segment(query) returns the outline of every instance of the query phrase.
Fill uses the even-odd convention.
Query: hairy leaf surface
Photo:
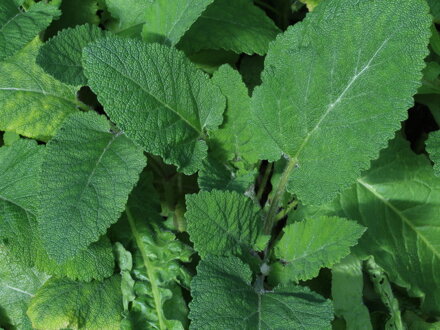
[[[47,145],[42,170],[40,200],[38,220],[44,243],[50,256],[60,263],[73,257],[86,248],[89,244],[98,240],[111,224],[116,222],[123,210],[129,194],[138,179],[139,174],[147,162],[141,149],[136,146],[124,135],[120,132],[112,132],[110,124],[104,116],[92,112],[75,114],[69,117],[53,139]]]
[[[188,222],[187,229],[195,248],[203,258],[209,254],[216,255],[246,255],[255,243],[258,236],[262,221],[258,208],[249,197],[230,191],[222,191],[214,190],[210,192],[202,191],[196,194],[186,196],[187,211],[185,215]]]
[[[353,182],[386,145],[407,115],[406,110],[413,105],[412,96],[416,93],[424,64],[430,34],[429,29],[431,22],[427,6],[421,1],[415,0],[363,1],[341,0],[330,0],[322,2],[303,22],[290,28],[270,46],[262,77],[263,84],[255,90],[253,96],[253,116],[261,141],[257,144],[264,159],[277,160],[283,153],[298,164],[289,177],[288,191],[296,194],[306,204],[319,204],[334,198],[337,192]]]
[[[426,144],[426,148],[432,161],[434,162],[434,172],[436,176],[440,176],[440,131],[436,131],[431,133],[430,134]]]
[[[76,88],[70,87],[59,82],[43,71],[35,62],[41,42],[35,39],[12,58],[0,63],[0,130],[12,131],[28,137],[46,139],[53,135],[67,115],[77,111],[79,103],[76,99]]]
[[[13,55],[33,39],[38,33],[49,25],[53,18],[57,18],[60,14],[60,12],[55,6],[44,3],[37,3],[33,5],[26,11],[24,11],[17,6],[13,0],[2,0],[0,4],[0,60],[2,60]]]
[[[88,283],[74,281],[66,279],[50,279],[39,289],[31,300],[28,311],[28,315],[32,322],[33,327],[40,329],[55,330],[67,328],[99,330],[103,329],[116,330],[120,330],[120,323],[122,312],[122,300],[120,286],[121,281],[119,276],[114,276],[101,282],[95,281]]]
[[[306,329],[329,329],[333,314],[331,302],[304,287],[291,285],[277,288],[271,291],[259,290],[251,286],[252,274],[248,266],[235,257],[225,258],[211,256],[201,261],[197,269],[197,274],[194,278],[191,285],[193,299],[190,305],[191,329]]]
[[[147,43],[135,40],[125,40],[117,38],[109,38],[93,43],[85,48],[84,59],[85,72],[90,86],[97,95],[111,119],[130,137],[149,152],[162,156],[167,163],[176,165],[186,174],[191,174],[200,168],[202,159],[206,157],[207,147],[205,142],[206,132],[215,129],[221,124],[225,101],[218,88],[212,85],[207,76],[195,68],[181,52],[163,45]]]
[[[322,216],[320,217],[314,217],[300,222],[296,222],[284,228],[284,233],[281,239],[275,246],[275,256],[282,260],[283,264],[277,264],[273,266],[276,268],[275,272],[279,272],[279,281],[283,282],[307,280],[317,276],[321,268],[332,266],[350,253],[350,247],[355,246],[365,229],[355,222],[336,217],[330,217]]]

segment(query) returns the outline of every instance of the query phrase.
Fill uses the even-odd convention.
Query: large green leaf
[[[73,85],[85,85],[87,82],[83,72],[82,61],[82,49],[91,42],[104,37],[104,32],[94,25],[86,24],[60,31],[57,35],[44,44],[41,48],[37,58],[37,63],[48,73],[57,79],[65,83]]]
[[[0,130],[12,131],[28,137],[44,139],[53,135],[66,116],[76,111],[79,103],[76,99],[76,88],[70,87],[59,82],[44,72],[35,62],[41,44],[40,40],[35,40],[11,58],[0,63]]]
[[[187,211],[185,215],[188,222],[187,229],[195,248],[203,258],[209,254],[216,255],[229,255],[233,254],[246,256],[249,252],[256,241],[260,231],[262,220],[258,208],[250,198],[232,191],[222,191],[214,190],[210,192],[202,191],[196,194],[186,196]]]
[[[191,174],[200,168],[202,159],[206,157],[207,149],[205,140],[206,132],[215,129],[221,124],[225,101],[218,88],[212,85],[207,76],[195,68],[182,53],[172,48],[158,44],[148,44],[142,41],[114,38],[107,38],[86,46],[83,57],[85,73],[89,80],[89,85],[97,95],[106,112],[115,123],[130,137],[149,152],[162,156],[167,163],[174,164],[186,174]]]
[[[9,253],[6,247],[0,244],[0,298],[0,308],[5,312],[8,319],[8,323],[22,330],[32,329],[30,322],[26,314],[27,307],[30,300],[41,285],[47,280],[48,276],[34,269],[18,264]]]
[[[239,53],[244,53],[251,54],[256,53],[262,55],[267,52],[269,42],[273,40],[280,31],[259,7],[254,6],[253,2],[249,0],[215,0],[205,11],[184,36],[179,45],[188,52],[194,53],[203,49],[220,49],[229,50]]]
[[[371,169],[363,174],[352,187],[344,192],[334,202],[319,209],[305,208],[299,213],[311,215],[317,213],[335,214],[356,220],[368,229],[359,242],[358,246],[367,255],[373,255],[377,264],[385,270],[392,281],[403,287],[407,287],[411,295],[423,298],[422,308],[429,313],[440,315],[440,291],[432,289],[440,286],[440,184],[440,179],[434,176],[431,165],[425,155],[416,155],[411,151],[408,143],[401,138],[391,141],[389,148],[381,152],[380,158],[372,163]]]
[[[162,42],[169,43],[173,45],[177,43],[184,34],[204,11],[208,5],[212,3],[215,0],[201,0],[197,1],[185,0],[174,1],[166,0],[153,0],[151,4],[147,6],[145,15],[147,23],[143,26],[142,35],[145,40],[153,42],[157,41]]]
[[[201,261],[197,269],[197,274],[194,278],[191,285],[193,299],[190,305],[191,329],[294,329],[331,329],[330,323],[333,317],[333,312],[331,302],[301,286],[289,286],[276,288],[270,291],[251,287],[252,274],[248,266],[235,257],[225,258],[211,256]]]
[[[350,253],[350,247],[354,246],[365,230],[355,222],[336,217],[330,217],[323,216],[311,218],[291,224],[284,228],[284,232],[282,237],[275,246],[275,256],[282,261],[283,264],[277,263],[274,267],[279,276],[278,280],[282,282],[305,280],[310,279],[318,275],[320,269],[324,267],[330,268],[332,266]]]
[[[114,276],[101,282],[95,281],[88,283],[74,281],[66,279],[50,279],[39,289],[31,300],[28,311],[28,315],[32,322],[33,327],[38,329],[55,330],[68,328],[79,329],[102,330],[100,329],[116,330],[120,330],[120,322],[122,315],[122,300],[120,286],[121,281],[119,276]]]
[[[38,3],[31,6],[26,12],[16,6],[13,0],[2,0],[0,3],[0,61],[14,54],[34,38],[38,33],[49,25],[53,18],[56,18],[60,15],[60,11],[54,6],[43,3]]]
[[[287,188],[306,204],[318,204],[332,199],[342,189],[354,181],[386,145],[407,115],[406,110],[414,104],[412,98],[419,86],[430,34],[431,19],[426,4],[418,0],[357,1],[347,0],[326,0],[319,5],[304,21],[291,27],[270,46],[262,77],[262,85],[256,88],[253,95],[253,117],[255,121],[255,135],[261,138],[257,144],[263,159],[278,160],[283,153],[291,159],[290,174]]]
[[[89,244],[98,240],[111,224],[116,222],[124,208],[130,192],[137,181],[139,174],[145,165],[146,161],[141,149],[136,146],[121,132],[113,132],[109,123],[106,118],[94,112],[74,114],[68,118],[52,140],[47,144],[44,162],[42,167],[40,201],[38,216],[39,226],[45,246],[50,256],[59,262],[63,262],[73,257],[86,248]]]
[[[105,0],[106,7],[115,21],[108,24],[108,28],[115,33],[126,36],[134,37],[132,36],[140,37],[141,32],[144,25],[147,20],[146,16],[147,8],[151,5],[152,1],[150,0]]]
[[[436,176],[440,176],[440,131],[438,131],[430,133],[429,137],[426,143],[426,148],[432,161],[434,162],[434,172]]]
[[[39,179],[40,169],[43,158],[44,146],[38,146],[34,141],[26,140],[19,140],[9,147],[0,147],[0,180],[1,184],[0,191],[0,239],[7,242],[7,246],[16,260],[29,267],[35,265],[38,269],[55,276],[68,276],[69,278],[82,280],[101,279],[109,276],[113,273],[114,263],[111,246],[107,238],[103,238],[98,242],[94,244],[74,258],[67,261],[60,265],[48,257],[40,236],[36,219],[37,202],[39,195]]]

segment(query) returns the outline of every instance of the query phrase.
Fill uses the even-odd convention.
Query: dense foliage
[[[0,329],[314,329],[440,329],[440,37],[435,24],[440,21],[440,1],[434,0],[0,0]]]

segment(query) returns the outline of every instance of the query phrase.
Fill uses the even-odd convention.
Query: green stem
[[[265,190],[270,175],[272,171],[273,163],[269,163],[267,166],[265,171],[261,182],[257,193],[256,198],[259,202]]]
[[[159,288],[157,284],[156,275],[154,271],[154,267],[150,261],[146,253],[146,248],[143,243],[139,233],[136,228],[135,221],[128,207],[127,206],[125,210],[127,217],[128,221],[137,245],[141,253],[144,264],[150,283],[159,323],[160,330],[165,330],[166,326],[161,304],[161,300],[160,295]]]
[[[265,224],[264,229],[264,233],[268,235],[271,233],[273,225],[274,225],[277,214],[278,213],[279,203],[281,199],[284,194],[288,181],[290,174],[297,164],[297,159],[291,159],[288,163],[281,177],[278,185],[276,189],[267,215]]]
[[[297,206],[299,202],[298,200],[295,200],[290,203],[289,204],[284,210],[278,213],[276,217],[275,222],[277,222],[286,216],[291,210]]]

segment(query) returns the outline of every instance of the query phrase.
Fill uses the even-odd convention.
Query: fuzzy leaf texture
[[[27,314],[31,320],[33,327],[38,329],[55,330],[67,328],[98,330],[104,329],[113,330],[119,330],[122,311],[122,300],[120,288],[120,277],[116,275],[101,282],[95,281],[89,283],[77,282],[66,279],[50,279],[39,289],[31,300]]]
[[[202,160],[207,155],[206,132],[217,128],[223,120],[222,116],[226,102],[217,87],[213,86],[206,75],[195,68],[181,52],[163,45],[147,43],[135,40],[125,40],[114,37],[96,42],[85,48],[83,61],[86,75],[89,80],[89,85],[97,95],[107,114],[128,136],[151,153],[162,156],[166,163],[175,164],[184,174],[191,174],[200,168]]]
[[[318,275],[320,269],[324,267],[330,268],[350,253],[350,247],[356,245],[358,240],[366,229],[352,221],[336,217],[329,217],[321,216],[307,219],[303,221],[294,223],[284,228],[284,232],[282,237],[275,247],[275,257],[283,261],[274,265],[274,272],[279,276],[278,280],[283,283],[291,281],[308,280]]]
[[[187,228],[191,241],[194,242],[194,247],[203,258],[210,254],[215,255],[229,255],[233,254],[245,256],[249,253],[252,247],[255,243],[259,234],[262,220],[258,208],[250,198],[232,191],[222,191],[214,190],[210,192],[202,191],[197,194],[186,196],[187,211],[184,215],[188,222]]]
[[[425,155],[416,155],[411,151],[408,143],[400,137],[391,142],[389,148],[381,152],[381,157],[373,163],[371,169],[363,174],[356,183],[333,202],[319,209],[308,207],[299,212],[308,216],[318,213],[334,214],[356,220],[368,229],[359,242],[358,246],[365,254],[374,256],[376,263],[384,269],[392,281],[408,289],[411,295],[423,298],[422,310],[440,316],[440,292],[432,289],[439,287],[440,257],[440,218],[440,179],[434,176],[431,165]]]
[[[0,63],[0,130],[13,131],[27,137],[38,138],[45,140],[54,134],[64,119],[70,114],[76,112],[80,104],[76,99],[76,89],[61,83],[44,72],[35,62],[41,43],[37,38],[29,44],[13,57]]]
[[[47,144],[44,163],[42,167],[40,201],[38,216],[39,226],[45,246],[50,256],[58,262],[63,262],[75,256],[87,247],[91,243],[97,241],[101,235],[105,233],[109,226],[117,221],[127,201],[128,196],[138,179],[139,174],[147,162],[141,149],[136,146],[121,132],[112,132],[110,124],[104,116],[91,112],[75,114],[69,117],[52,140]]]
[[[202,13],[214,0],[200,0],[196,1],[188,0],[173,1],[165,0],[154,0],[147,6],[145,14],[147,23],[144,26],[142,32],[143,39],[150,42],[160,42],[168,44],[175,45]]]
[[[125,329],[183,329],[182,324],[176,316],[171,314],[167,306],[172,300],[185,305],[182,299],[182,290],[179,285],[189,286],[188,275],[180,262],[188,262],[193,252],[191,248],[179,241],[171,231],[165,228],[160,212],[160,202],[159,197],[152,184],[152,175],[146,172],[142,174],[138,184],[130,195],[125,213],[119,223],[112,229],[118,239],[133,252],[133,267],[123,280],[121,284],[128,283],[133,279],[133,298],[124,322]],[[174,312],[178,308],[170,310]]]
[[[215,0],[192,26],[179,43],[179,47],[190,53],[194,53],[204,49],[220,49],[232,51],[237,53],[256,54],[264,55],[267,51],[269,42],[273,40],[280,31],[261,9],[255,6],[252,1],[246,0]]]
[[[412,96],[417,92],[429,41],[431,20],[426,4],[418,0],[369,0],[363,1],[341,0],[325,0],[300,23],[290,28],[270,46],[262,77],[263,84],[254,91],[252,105],[256,133],[261,139],[258,144],[263,159],[278,160],[283,153],[298,165],[290,174],[287,188],[289,192],[296,193],[300,200],[307,204],[318,204],[332,199],[343,188],[353,182],[386,145],[407,115],[406,110],[413,105]]]
[[[94,41],[104,37],[104,32],[97,27],[93,25],[86,24],[60,31],[57,35],[45,43],[41,48],[37,58],[37,63],[48,73],[57,79],[65,83],[76,86],[86,84],[87,80],[83,73],[82,60],[82,51],[85,46]]]
[[[436,176],[440,177],[440,131],[438,131],[430,133],[429,137],[426,143],[426,148],[429,154],[430,158],[434,163],[434,172]]]
[[[2,0],[0,4],[0,60],[2,60],[13,55],[22,48],[29,42],[36,37],[38,33],[47,27],[53,19],[59,17],[60,12],[55,6],[43,3],[37,3],[33,5],[26,11],[18,7],[13,0]]]
[[[281,329],[331,329],[330,323],[333,317],[333,311],[331,302],[301,286],[292,286],[278,287],[271,291],[258,290],[251,286],[252,274],[248,266],[235,257],[225,258],[211,256],[201,261],[197,269],[197,276],[193,279],[191,287],[193,299],[190,306],[191,329]]]
[[[112,251],[109,241],[105,236],[77,256],[60,264],[49,258],[41,238],[36,217],[40,190],[39,182],[40,168],[43,160],[44,146],[38,146],[34,141],[24,140],[18,140],[12,146],[0,148],[0,181],[2,185],[0,189],[0,239],[5,241],[7,247],[16,260],[29,267],[34,266],[41,271],[54,276],[66,276],[70,278],[88,281],[92,279],[101,279],[109,276],[113,273],[114,263]]]

